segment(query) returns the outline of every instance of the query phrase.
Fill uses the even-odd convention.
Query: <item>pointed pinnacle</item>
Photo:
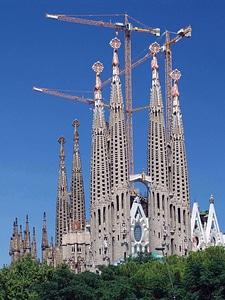
[[[66,140],[62,135],[58,140],[58,141],[60,144],[60,157],[65,157],[65,153],[63,145],[65,144]]]
[[[78,120],[76,119],[75,119],[72,124],[74,128],[74,140],[79,140],[79,137],[78,128],[80,124]]]

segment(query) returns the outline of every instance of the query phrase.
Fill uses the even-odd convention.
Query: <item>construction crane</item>
[[[132,69],[140,64],[152,56],[152,53],[150,52],[148,53],[140,59],[132,64],[131,66],[131,70]],[[109,83],[111,82],[112,78],[113,77],[111,77],[106,80],[107,81],[102,82],[102,86],[104,86]],[[120,71],[119,74],[120,76],[124,74],[125,73],[125,69],[124,69]]]
[[[33,87],[32,89],[36,91],[60,97],[66,98],[71,100],[75,100],[87,103],[90,105],[94,105],[94,100],[85,98],[84,97],[80,97],[67,94],[51,89],[45,88]],[[108,106],[110,105],[105,105]]]
[[[32,89],[36,91],[51,95],[58,96],[56,97],[66,98],[71,100],[80,101],[86,103],[90,105],[94,105],[94,103],[95,103],[93,99],[89,99],[82,97],[84,96],[80,97],[63,93],[58,91],[54,89],[45,88],[37,87],[33,86]],[[133,107],[132,112],[135,112],[141,110],[147,109],[150,107],[148,106],[142,106],[144,107],[134,108]],[[105,103],[103,103],[104,106],[109,108],[110,106],[109,104]]]
[[[172,80],[171,76],[172,70],[172,52],[170,48],[171,45],[177,42],[184,37],[191,37],[192,28],[190,25],[186,27],[181,29],[177,32],[177,36],[170,40],[170,35],[169,31],[165,31],[166,40],[165,44],[161,47],[161,50],[165,52],[165,87],[166,107],[166,136],[168,142],[170,138],[171,128],[172,106],[172,98],[171,94],[172,84]]]
[[[123,23],[115,22],[116,23],[99,21],[94,20],[79,18],[71,16],[56,14],[46,14],[46,17],[63,21],[84,24],[112,28],[112,29],[124,31],[124,42],[125,64],[125,81],[126,115],[126,123],[128,143],[129,167],[129,173],[130,175],[134,174],[134,170],[133,147],[133,132],[132,115],[133,111],[132,104],[132,88],[131,55],[131,32],[135,31],[138,32],[150,33],[160,37],[160,28],[151,29],[147,29],[143,28],[135,27],[129,22],[127,13],[124,16],[125,18]],[[118,14],[114,16],[119,16]]]

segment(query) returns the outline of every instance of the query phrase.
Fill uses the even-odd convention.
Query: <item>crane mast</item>
[[[166,138],[168,142],[170,138],[171,125],[172,109],[172,97],[171,93],[172,83],[172,79],[170,75],[172,71],[172,52],[170,48],[170,35],[168,31],[166,31],[166,39],[165,58],[165,86],[166,106]]]
[[[166,40],[165,44],[162,47],[162,49],[165,53],[165,88],[166,108],[166,136],[168,143],[170,139],[171,129],[172,106],[172,97],[171,93],[172,85],[172,80],[171,76],[172,70],[172,52],[170,46],[172,44],[178,42],[181,38],[186,37],[191,37],[192,28],[190,25],[186,27],[181,29],[177,32],[177,36],[170,40],[170,35],[169,31],[165,31]]]
[[[125,25],[126,23],[125,36],[124,42],[125,50],[125,76],[126,106],[126,118],[127,138],[128,146],[129,168],[129,174],[132,175],[134,174],[134,168],[133,147],[133,134],[132,113],[132,82],[131,61],[131,32],[130,27],[131,29],[131,25],[128,21],[127,15],[125,15]]]
[[[134,174],[134,170],[133,147],[133,135],[132,112],[133,114],[132,105],[132,75],[131,68],[132,70],[131,59],[131,32],[133,31],[149,33],[153,34],[160,37],[160,28],[151,29],[147,29],[143,28],[135,27],[128,21],[128,16],[129,15],[125,14],[125,19],[124,23],[118,23],[107,22],[92,20],[63,15],[58,15],[46,14],[46,17],[56,19],[62,21],[91,25],[112,28],[116,30],[124,30],[124,41],[125,63],[125,80],[126,102],[126,125],[128,144],[129,169],[129,175]]]

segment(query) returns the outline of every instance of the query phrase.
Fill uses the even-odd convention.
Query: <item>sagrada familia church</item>
[[[209,210],[201,211],[195,202],[191,213],[188,173],[182,117],[179,98],[178,81],[181,73],[176,69],[171,74],[173,81],[172,93],[171,132],[168,143],[165,133],[164,109],[163,105],[157,58],[159,47],[157,43],[152,44],[150,48],[152,52],[151,67],[152,78],[150,92],[148,131],[146,138],[147,153],[146,162],[147,170],[134,175],[129,175],[129,160],[125,118],[125,110],[119,71],[119,63],[118,50],[120,46],[120,41],[116,36],[110,43],[112,50],[112,74],[109,111],[109,122],[105,120],[105,108],[102,98],[102,85],[100,76],[104,66],[100,62],[96,62],[92,67],[96,75],[94,91],[94,101],[93,118],[91,136],[92,142],[90,168],[90,215],[86,221],[85,201],[81,157],[79,146],[79,121],[74,119],[74,142],[72,166],[72,178],[69,189],[67,178],[64,145],[66,140],[62,135],[59,139],[59,170],[56,209],[55,242],[48,240],[46,224],[46,215],[44,214],[42,234],[42,261],[57,267],[63,262],[70,265],[71,269],[76,273],[80,273],[86,270],[96,272],[98,265],[119,264],[125,262],[126,258],[139,252],[148,252],[155,253],[158,246],[163,247],[166,255],[187,255],[191,251],[201,250],[213,245],[224,245],[224,237],[220,231],[215,209],[213,195],[209,201]],[[37,257],[35,230],[33,228],[33,236],[31,241],[27,215],[24,233],[16,218],[13,227],[13,233],[10,243],[10,254],[12,262],[16,261],[27,253],[31,253],[33,259]],[[130,188],[136,181],[145,185],[146,193],[145,197]]]

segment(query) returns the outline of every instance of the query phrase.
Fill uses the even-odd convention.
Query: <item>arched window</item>
[[[136,242],[140,242],[141,241],[142,233],[142,229],[140,225],[136,225],[138,226],[135,226],[134,231],[134,237],[136,241]]]

